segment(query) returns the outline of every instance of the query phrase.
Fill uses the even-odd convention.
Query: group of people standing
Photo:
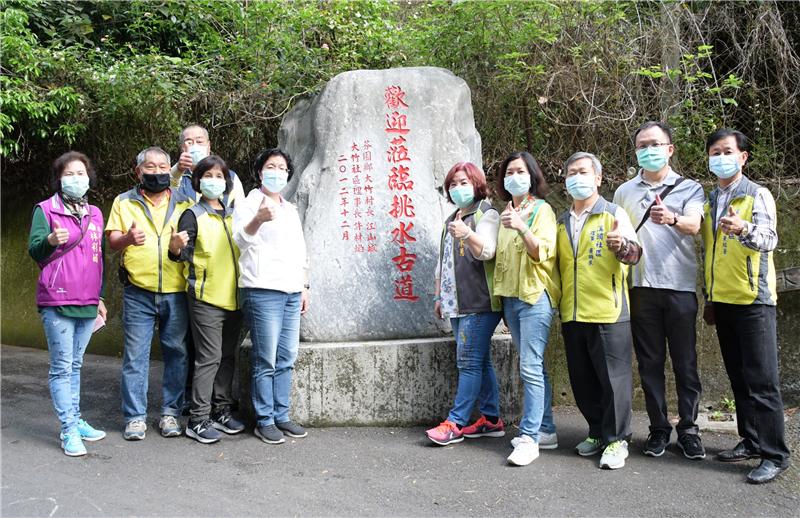
[[[308,262],[301,223],[296,208],[280,195],[293,173],[290,156],[278,148],[263,150],[254,160],[253,173],[260,185],[245,196],[240,179],[219,156],[213,155],[207,129],[194,125],[184,129],[179,138],[180,160],[172,167],[169,154],[157,146],[142,150],[136,158],[136,186],[115,198],[106,224],[100,210],[89,203],[88,195],[97,178],[89,158],[72,150],[55,160],[52,170],[52,196],[35,206],[29,240],[29,253],[41,269],[36,296],[50,355],[49,384],[55,410],[61,422],[61,446],[68,456],[86,455],[85,441],[101,440],[106,434],[84,421],[80,409],[80,372],[83,356],[93,331],[103,326],[107,312],[103,301],[105,244],[120,255],[119,278],[123,285],[122,308],[123,347],[121,393],[125,440],[145,439],[150,349],[156,327],[164,363],[159,430],[163,437],[176,437],[184,433],[179,421],[185,399],[190,401],[186,435],[204,444],[219,441],[222,432],[236,435],[246,426],[232,415],[236,352],[246,325],[252,339],[252,399],[257,421],[254,434],[267,444],[284,443],[284,436],[306,437],[307,431],[288,417],[293,366],[298,353],[300,316],[309,308]]]
[[[651,429],[643,449],[645,456],[660,457],[669,445],[673,427],[668,419],[664,369],[668,353],[675,376],[678,401],[677,446],[688,459],[703,459],[706,455],[696,423],[701,392],[697,364],[695,324],[698,312],[695,236],[701,234],[703,245],[704,320],[716,327],[724,363],[735,399],[740,443],[717,454],[718,461],[733,462],[756,458],[762,462],[746,476],[749,483],[770,482],[789,466],[789,453],[784,438],[784,420],[778,373],[775,274],[772,253],[777,244],[775,204],[770,192],[742,174],[749,157],[749,141],[740,131],[717,129],[705,140],[709,169],[719,181],[706,199],[701,184],[678,174],[668,164],[674,152],[671,129],[663,122],[649,121],[638,128],[632,138],[640,171],[617,189],[611,203],[599,195],[603,167],[595,155],[579,151],[567,159],[563,168],[572,205],[558,217],[544,199],[549,190],[538,162],[527,152],[512,153],[501,165],[494,190],[506,205],[501,213],[489,203],[486,177],[474,163],[457,163],[448,173],[444,183],[449,199],[459,208],[445,220],[436,275],[434,312],[438,318],[450,318],[457,345],[458,386],[454,403],[445,421],[426,432],[428,439],[441,446],[473,438],[505,436],[505,425],[500,416],[498,385],[491,359],[491,337],[497,324],[504,319],[517,349],[523,392],[522,417],[508,462],[522,467],[536,460],[540,450],[559,447],[551,410],[552,388],[543,360],[555,311],[559,311],[570,382],[577,405],[588,425],[588,435],[574,450],[585,457],[601,454],[599,468],[623,468],[631,436],[632,356],[635,351]],[[481,417],[470,422],[476,404]]]
[[[574,399],[588,424],[588,436],[574,448],[581,457],[601,454],[600,468],[623,468],[631,435],[632,355],[635,350],[651,427],[643,452],[656,458],[664,453],[672,433],[666,405],[664,370],[667,352],[675,373],[678,397],[677,445],[690,460],[706,457],[696,423],[701,388],[696,363],[696,265],[694,235],[703,235],[705,320],[715,326],[734,395],[741,443],[717,455],[720,461],[762,460],[747,476],[752,483],[770,482],[788,466],[777,364],[775,271],[771,254],[777,243],[775,202],[769,192],[742,174],[750,154],[746,136],[725,128],[707,137],[708,167],[718,178],[718,185],[705,199],[701,185],[673,171],[668,162],[675,149],[668,125],[648,121],[633,136],[640,172],[617,190],[611,203],[598,194],[603,169],[596,155],[575,152],[563,166],[572,206],[559,216],[544,199],[549,190],[538,162],[527,152],[512,153],[501,165],[494,190],[506,205],[501,213],[491,205],[485,174],[473,163],[456,163],[444,178],[447,198],[459,208],[445,221],[435,279],[435,314],[450,319],[457,343],[458,389],[448,419],[426,433],[437,445],[505,434],[490,347],[494,330],[503,318],[517,347],[524,396],[522,417],[508,462],[519,467],[533,462],[541,450],[559,447],[552,411],[552,387],[543,361],[555,312],[559,312]],[[144,440],[146,433],[148,375],[151,341],[157,327],[164,364],[159,430],[165,438],[183,434],[179,421],[185,398],[191,401],[186,435],[205,444],[246,429],[232,414],[235,353],[246,328],[251,336],[252,400],[256,418],[255,436],[274,445],[308,433],[289,417],[292,370],[298,353],[300,317],[309,307],[308,260],[298,210],[280,195],[293,173],[291,158],[280,149],[266,149],[254,159],[252,171],[259,186],[245,196],[241,180],[212,149],[207,130],[194,124],[181,131],[177,165],[161,147],[145,148],[136,158],[137,185],[114,200],[107,223],[87,195],[97,179],[89,158],[73,150],[54,160],[51,197],[35,206],[28,250],[41,269],[36,295],[50,354],[49,386],[61,427],[62,448],[68,456],[86,455],[84,441],[101,440],[106,434],[85,422],[80,411],[80,370],[89,338],[105,321],[103,260],[106,244],[119,254],[124,342],[121,388],[125,440]],[[469,423],[476,403],[481,417]]]

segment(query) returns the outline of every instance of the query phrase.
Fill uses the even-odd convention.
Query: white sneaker
[[[523,435],[515,438],[516,444],[514,447],[514,451],[507,458],[508,463],[517,466],[525,466],[529,464],[539,456],[539,448],[537,443],[530,437],[526,435]]]
[[[618,469],[624,467],[626,458],[628,457],[628,446],[626,441],[622,440],[623,441],[612,441],[604,450],[599,463],[599,468],[614,469]]]

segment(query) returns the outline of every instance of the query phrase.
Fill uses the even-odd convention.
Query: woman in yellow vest
[[[494,275],[494,295],[502,298],[503,313],[520,357],[520,375],[524,390],[523,413],[519,427],[520,435],[512,440],[513,451],[507,460],[511,464],[521,466],[528,465],[539,456],[539,449],[554,449],[558,445],[551,410],[551,389],[543,362],[554,310],[554,298],[548,290],[555,262],[556,226],[555,213],[543,198],[549,190],[537,161],[528,152],[515,152],[505,159],[499,170],[496,188],[500,199],[509,202],[501,215]]]
[[[226,163],[216,155],[211,155],[198,162],[192,174],[193,188],[202,195],[198,203],[185,211],[180,217],[177,230],[173,228],[169,248],[170,259],[183,262],[187,285],[190,322],[195,345],[195,367],[193,376],[190,418],[186,431],[187,436],[206,444],[220,440],[220,430],[232,435],[240,432],[246,427],[230,415],[233,402],[232,386],[235,369],[235,352],[239,339],[242,321],[237,290],[239,250],[232,237],[232,208],[222,204],[223,196],[231,191],[233,183]]]
[[[776,277],[772,254],[777,242],[775,201],[769,191],[748,179],[742,172],[749,157],[749,145],[744,133],[729,129],[720,129],[709,136],[706,142],[710,170],[718,179],[718,185],[708,196],[701,230],[704,244],[704,257],[706,309],[704,316],[707,322],[716,326],[721,351],[736,403],[738,433],[743,439],[734,448],[720,452],[717,459],[726,463],[761,458],[761,464],[747,475],[747,481],[756,484],[770,482],[789,466],[789,455],[784,436],[783,404],[779,387],[776,318]]]

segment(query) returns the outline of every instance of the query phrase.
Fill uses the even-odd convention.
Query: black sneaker
[[[282,431],[286,435],[296,438],[302,438],[308,435],[307,431],[300,425],[291,421],[287,421],[280,423],[276,423],[277,428]]]
[[[213,427],[228,434],[236,434],[242,432],[245,428],[245,424],[232,417],[229,407],[225,407],[212,413]]]
[[[206,420],[195,422],[190,421],[186,429],[186,435],[204,444],[210,444],[219,441],[221,436],[219,432],[213,427],[211,420],[207,419]]]
[[[643,451],[644,454],[654,457],[659,457],[663,455],[669,442],[669,433],[663,430],[654,430],[649,435]]]
[[[687,434],[680,435],[678,438],[677,444],[683,452],[683,453],[686,458],[695,460],[700,459],[705,459],[706,453],[698,434]]]
[[[262,426],[257,426],[254,431],[255,435],[260,438],[264,442],[270,444],[279,444],[285,441],[283,434],[273,423],[272,425]]]

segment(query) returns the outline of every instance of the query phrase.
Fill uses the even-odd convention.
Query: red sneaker
[[[502,437],[505,435],[503,419],[498,419],[497,423],[493,424],[482,415],[476,422],[463,428],[461,431],[464,437],[470,438],[491,437]]]
[[[462,431],[458,429],[457,425],[449,420],[446,420],[436,427],[428,430],[426,432],[427,437],[433,442],[439,445],[447,445],[449,444],[463,441],[463,435]]]

